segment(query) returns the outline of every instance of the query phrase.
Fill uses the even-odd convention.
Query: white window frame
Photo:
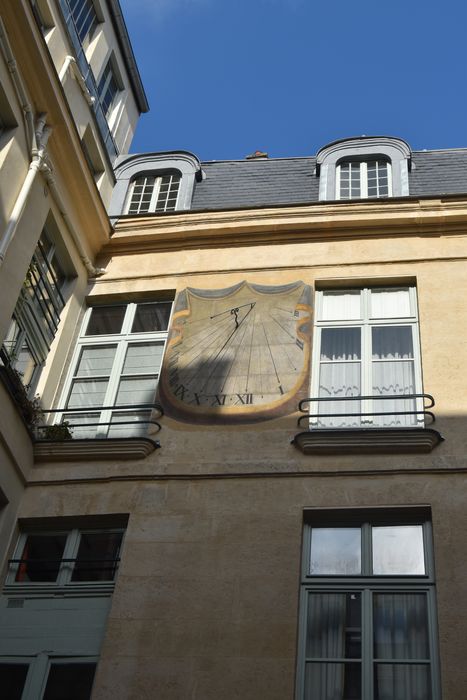
[[[316,291],[315,300],[316,313],[312,354],[311,398],[319,397],[319,385],[321,362],[321,333],[323,328],[361,328],[361,384],[360,396],[372,396],[372,361],[371,332],[373,327],[406,326],[412,329],[413,356],[415,393],[420,395],[423,391],[418,315],[417,291],[414,285],[387,286],[371,286],[321,289]],[[371,290],[395,291],[409,289],[410,316],[387,318],[371,317]],[[323,294],[327,292],[350,293],[360,291],[360,306],[361,318],[349,320],[344,318],[333,320],[323,320]],[[362,417],[360,426],[350,425],[344,427],[365,428],[384,428],[370,416]],[[310,414],[326,413],[326,402],[311,401],[309,405]],[[360,412],[371,414],[373,402],[372,398],[360,401]],[[356,412],[358,401],[342,402],[344,407],[348,407],[349,413]],[[310,428],[330,429],[319,424],[319,418],[310,418]],[[410,427],[425,427],[423,413],[416,416],[415,425]],[[423,398],[416,398],[415,403],[416,410],[422,412],[424,407]],[[375,401],[380,397],[375,396]]]
[[[124,213],[134,216],[141,214],[172,211],[176,210],[179,198],[181,179],[180,173],[165,173],[159,174],[150,172],[145,174],[139,175],[132,181],[128,190],[127,200]],[[152,186],[151,196],[149,204],[143,208],[142,196],[139,197],[139,201],[135,202],[137,205],[137,211],[129,212],[133,205],[134,191],[136,186],[138,186],[138,182],[144,179],[144,188],[150,188],[152,184],[147,184],[148,178],[154,178],[154,182]],[[163,207],[159,201],[160,192],[163,181],[163,178],[170,178],[167,195]],[[177,195],[174,203],[168,206],[169,195],[171,191],[176,185],[177,189]]]
[[[115,306],[126,306],[125,313],[120,333],[111,334],[85,335],[94,307],[87,308],[80,333],[72,358],[65,384],[60,405],[64,409],[63,413],[57,414],[56,423],[67,421],[67,415],[74,415],[98,414],[96,420],[97,426],[93,426],[94,437],[99,438],[107,437],[111,427],[110,423],[113,413],[122,414],[126,412],[131,416],[131,409],[123,409],[115,404],[120,381],[125,360],[127,349],[132,345],[147,342],[158,342],[163,343],[159,370],[156,374],[156,379],[159,380],[173,308],[173,304],[166,330],[131,333],[132,326],[138,306],[157,303],[173,303],[162,300],[158,301],[119,303],[109,304],[108,308]],[[110,407],[106,411],[90,406],[88,411],[81,411],[77,414],[72,407],[68,408],[67,404],[70,396],[83,348],[104,346],[115,345],[116,350],[104,400],[103,406]],[[149,408],[138,411],[145,413],[151,413]],[[149,424],[143,423],[145,435]],[[127,425],[128,431],[131,432],[131,426]],[[141,373],[143,377],[151,373]],[[73,422],[70,426],[73,435]],[[78,419],[78,423],[84,422]]]
[[[46,651],[34,656],[28,656],[0,657],[0,663],[24,665],[28,666],[27,672],[21,698],[21,700],[40,700],[43,698],[52,664],[61,664],[78,665],[83,663],[97,665],[100,657],[94,656],[55,656],[49,655]]]
[[[122,534],[122,540],[119,553],[123,546],[125,529],[121,527],[115,528],[82,528],[43,530],[28,530],[20,534],[12,560],[21,559],[28,536],[32,535],[51,536],[61,535],[67,537],[56,581],[15,581],[21,563],[10,563],[5,584],[15,589],[19,588],[23,591],[32,591],[36,589],[53,589],[86,588],[112,590],[115,584],[120,563],[117,560],[113,578],[105,581],[94,580],[86,581],[73,581],[72,577],[74,569],[74,563],[63,560],[77,558],[82,535],[93,534]]]
[[[368,162],[384,163],[387,165],[388,195],[379,195],[379,179],[377,179],[378,195],[371,195],[371,198],[387,198],[392,196],[392,167],[391,162],[383,158],[375,156],[376,157],[367,160],[359,161],[350,159],[341,161],[336,167],[336,200],[348,201],[354,199],[365,199],[369,197],[368,192]],[[351,197],[351,188],[349,191],[349,197],[341,197],[341,165],[359,163],[360,181],[360,193],[359,197]]]

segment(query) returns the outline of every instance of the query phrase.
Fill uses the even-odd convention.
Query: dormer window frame
[[[343,159],[337,163],[335,179],[336,184],[335,197],[336,200],[344,200],[382,198],[392,197],[392,162],[385,156],[376,154],[375,156],[367,159]],[[354,179],[352,176],[356,169],[358,176],[358,193],[356,193],[353,185]],[[349,166],[349,178],[343,178],[343,166]],[[381,176],[379,171],[382,164],[386,164],[386,175]],[[370,164],[375,166],[375,172],[373,177],[369,177]],[[384,189],[384,179],[388,180],[386,182],[387,192],[380,193],[380,189]],[[347,197],[343,192],[347,181],[349,193]],[[376,189],[378,193],[374,194],[371,190]],[[353,168],[356,164],[359,168]]]
[[[161,212],[176,211],[178,202],[181,180],[181,173],[173,170],[164,172],[152,171],[137,174],[131,181],[128,190],[127,199],[125,207],[125,213],[134,216]],[[136,191],[138,187],[140,191]]]
[[[390,166],[388,194],[376,195],[376,198],[384,199],[409,195],[409,183],[408,174],[411,167],[411,150],[409,145],[401,139],[393,137],[360,137],[336,141],[324,147],[318,151],[316,162],[316,174],[319,178],[319,201],[348,201],[354,199],[374,198],[374,194],[368,195],[368,163],[385,160]],[[346,197],[341,197],[341,174],[342,164],[347,163],[360,163],[359,172],[362,182],[366,175],[366,180],[359,196],[357,195]]]

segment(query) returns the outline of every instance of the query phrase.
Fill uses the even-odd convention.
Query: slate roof
[[[205,178],[200,182],[196,183],[192,201],[192,210],[202,210],[223,209],[272,205],[286,205],[319,202],[319,179],[315,173],[316,158],[312,157],[297,158],[266,159],[235,161],[220,161],[202,162],[202,168]],[[451,149],[445,150],[412,152],[412,169],[409,174],[409,188],[410,196],[422,196],[448,194],[467,194],[467,149]]]

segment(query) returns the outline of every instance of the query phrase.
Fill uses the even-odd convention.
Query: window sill
[[[318,429],[299,433],[292,439],[292,444],[303,453],[307,455],[342,454],[379,454],[429,453],[444,440],[440,433],[430,428],[387,428],[371,429]]]
[[[128,460],[143,459],[160,447],[159,442],[146,437],[130,437],[126,438],[84,439],[62,440],[39,440],[34,443],[34,458],[36,462],[49,462],[103,460]]]

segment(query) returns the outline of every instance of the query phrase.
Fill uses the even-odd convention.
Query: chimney
[[[257,150],[253,153],[249,155],[247,155],[245,159],[248,160],[259,160],[268,159],[268,153]]]

